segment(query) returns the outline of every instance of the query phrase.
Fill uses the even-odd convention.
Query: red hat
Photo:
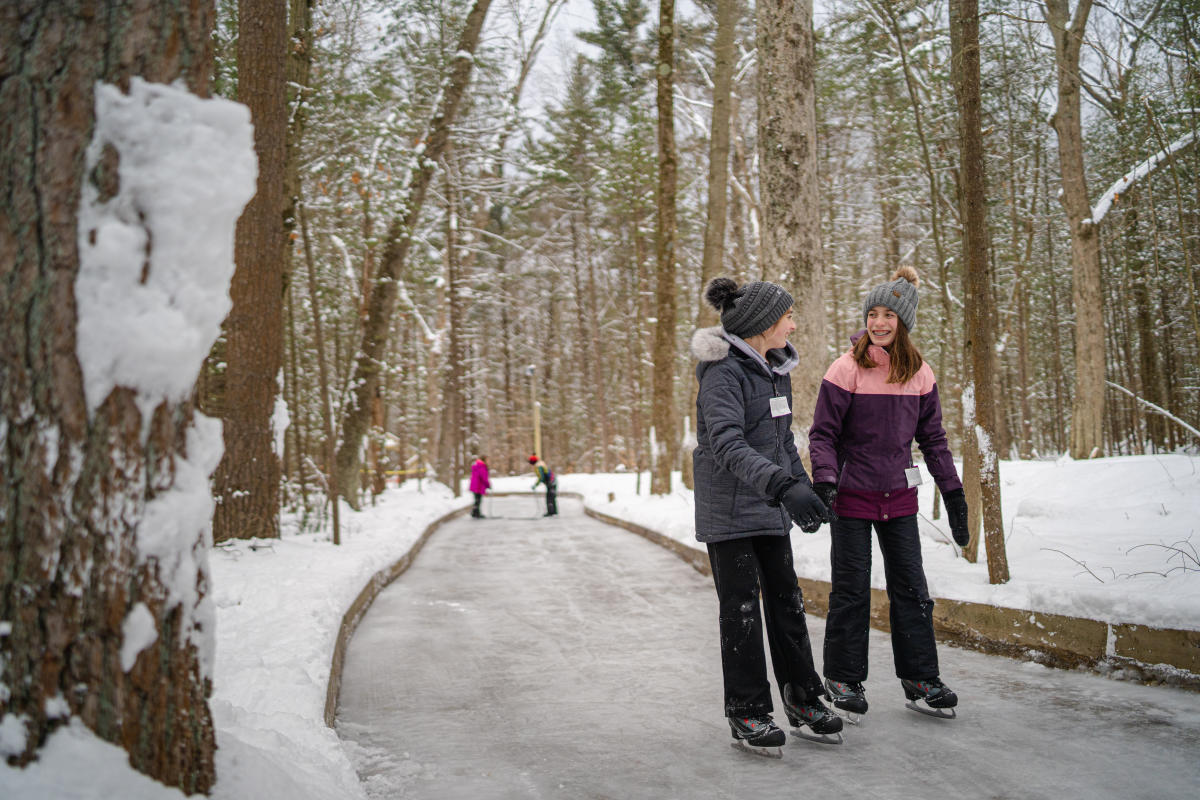
[[[535,454],[529,457],[528,461],[532,464],[536,463],[538,460],[538,456]]]

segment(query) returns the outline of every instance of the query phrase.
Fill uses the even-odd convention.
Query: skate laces
[[[919,690],[925,694],[930,695],[935,695],[940,693],[946,691],[946,686],[938,677],[926,680],[914,680],[910,682]]]

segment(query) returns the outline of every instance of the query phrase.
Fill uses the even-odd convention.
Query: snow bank
[[[945,518],[932,520],[934,484],[926,472],[919,491],[923,552],[930,592],[938,597],[1108,621],[1200,631],[1200,472],[1200,459],[1182,454],[1075,460],[1001,462],[1002,504],[1011,581],[998,587],[988,583],[986,556],[981,545],[979,562],[971,565],[957,555]],[[636,494],[636,474],[562,476],[558,479],[560,492],[581,492],[590,508],[644,526],[703,551],[694,537],[694,500],[676,476],[673,494],[663,497],[648,496],[649,478],[643,473],[640,496]],[[812,579],[829,581],[829,527],[824,525],[816,534],[805,534],[794,528],[792,538],[797,574]],[[529,481],[525,477],[494,480],[496,491],[528,490]],[[874,549],[872,586],[886,586],[877,543]]]

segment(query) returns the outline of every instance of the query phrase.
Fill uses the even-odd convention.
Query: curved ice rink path
[[[960,694],[959,719],[944,722],[907,711],[893,673],[888,635],[871,633],[870,712],[861,726],[847,726],[842,747],[819,745],[790,736],[780,761],[733,750],[722,710],[715,593],[709,579],[656,545],[585,516],[578,501],[561,499],[558,519],[543,519],[532,497],[491,498],[491,519],[457,519],[435,533],[410,569],[380,594],[349,644],[336,724],[371,797],[479,800],[541,798],[684,799],[727,798],[1021,798],[1200,798],[1200,695],[1182,690],[1144,686],[941,646],[942,677]],[[810,616],[809,623],[819,661],[824,619]],[[777,694],[775,719],[785,721]]]

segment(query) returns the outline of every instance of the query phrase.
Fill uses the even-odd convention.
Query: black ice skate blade
[[[956,712],[954,708],[937,708],[919,705],[917,701],[911,700],[906,702],[906,707],[921,714],[942,719],[956,719]]]
[[[741,739],[737,739],[731,742],[731,747],[757,756],[775,759],[782,759],[782,747],[778,746],[771,746],[765,747],[752,745]]]
[[[839,731],[831,734],[821,734],[809,731],[802,727],[792,725],[792,735],[811,742],[830,745],[839,745],[843,744],[843,740]]]

